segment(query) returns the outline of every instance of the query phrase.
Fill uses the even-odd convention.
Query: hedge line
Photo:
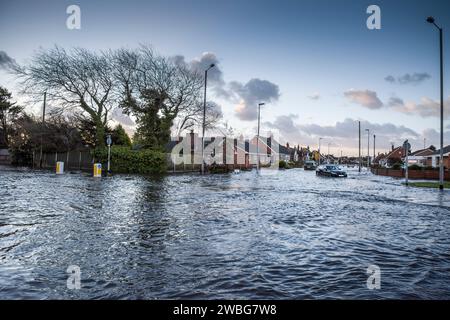
[[[131,148],[124,146],[111,146],[111,171],[115,173],[124,173],[147,174],[158,174],[165,173],[167,169],[166,164],[166,155],[162,152],[145,149],[141,150],[132,150]],[[95,150],[94,155],[96,162],[101,162],[104,169],[105,170],[107,166],[107,162],[108,152],[107,148]]]

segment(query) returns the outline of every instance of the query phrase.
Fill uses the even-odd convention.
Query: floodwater
[[[406,187],[398,180],[350,170],[348,179],[316,177],[315,173],[296,169],[281,171],[277,174],[257,176],[255,172],[224,175],[169,175],[161,178],[121,175],[97,180],[84,174],[66,174],[58,176],[50,172],[4,168],[0,168],[0,299],[225,299],[229,298],[276,299],[311,299],[346,298],[367,299],[403,298],[418,299],[450,299],[450,192]],[[380,289],[369,290],[367,286],[367,267],[374,264],[381,269]],[[67,288],[67,267],[80,266],[81,290]]]

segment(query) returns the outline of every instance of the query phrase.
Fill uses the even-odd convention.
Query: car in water
[[[316,169],[316,175],[320,176],[337,177],[347,177],[347,173],[338,166],[333,164],[328,164],[320,166]]]
[[[315,170],[317,167],[316,162],[311,160],[308,160],[304,162],[304,170]]]

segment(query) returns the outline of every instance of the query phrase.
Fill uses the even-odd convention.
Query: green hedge
[[[279,168],[282,169],[288,169],[289,167],[287,162],[283,160],[280,160],[279,163]]]
[[[129,147],[123,146],[111,146],[111,171],[114,173],[124,173],[147,174],[158,174],[165,173],[167,169],[166,166],[166,155],[161,152],[146,149],[138,150],[133,150]],[[94,151],[95,162],[101,162],[104,169],[102,170],[106,171],[107,165],[107,159],[108,153],[107,148]]]

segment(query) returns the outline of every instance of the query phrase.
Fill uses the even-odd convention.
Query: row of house
[[[431,145],[427,148],[408,153],[408,163],[411,167],[411,165],[417,165],[423,167],[439,167],[440,155],[440,150]],[[391,151],[387,154],[381,153],[374,159],[373,164],[388,168],[392,167],[395,163],[404,163],[406,156],[405,149],[401,146],[394,148],[393,146]],[[444,167],[450,168],[450,145],[443,148],[444,157],[443,159]]]

